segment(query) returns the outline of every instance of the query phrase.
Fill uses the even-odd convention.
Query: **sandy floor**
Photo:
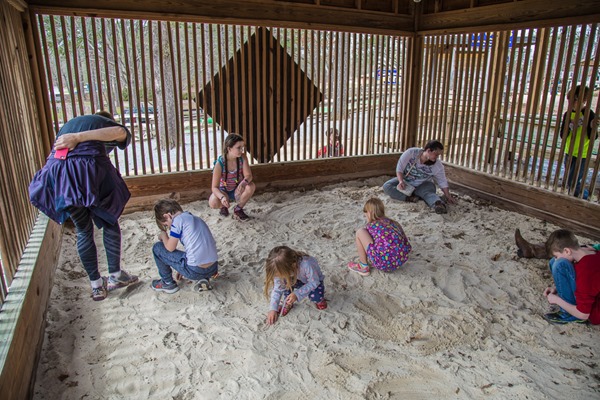
[[[158,275],[150,251],[158,233],[150,212],[127,215],[122,219],[124,268],[140,276],[140,284],[111,293],[104,302],[91,301],[87,279],[77,256],[73,231],[66,232],[48,314],[48,324],[35,387],[35,399],[299,399],[310,398],[333,399],[585,399],[600,398],[600,327],[576,325],[556,326],[546,323],[540,316],[548,308],[541,292],[552,281],[544,260],[517,260],[513,237],[515,228],[520,228],[526,238],[541,242],[556,227],[543,221],[498,209],[463,195],[447,215],[435,215],[423,204],[397,203],[381,193],[382,178],[339,184],[315,191],[266,193],[253,198],[246,211],[256,218],[247,224],[220,217],[201,200],[183,207],[206,220],[218,242],[221,277],[214,281],[215,291],[201,293],[193,292],[191,283],[183,283],[181,291],[172,295],[151,291],[149,284]],[[264,323],[269,302],[262,295],[264,279],[263,265],[270,248],[284,244],[317,257],[324,272],[328,310],[320,311],[305,300],[270,328]],[[378,196],[386,203],[387,215],[401,222],[413,246],[413,254],[403,270],[388,274],[376,271],[366,278],[348,271],[345,264],[355,257],[354,231],[363,224],[362,206],[370,196]],[[106,274],[106,260],[101,252],[101,271]]]

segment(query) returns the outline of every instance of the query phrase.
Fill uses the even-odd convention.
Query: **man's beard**
[[[429,166],[434,165],[437,160],[435,161],[428,160],[422,164],[427,165]]]

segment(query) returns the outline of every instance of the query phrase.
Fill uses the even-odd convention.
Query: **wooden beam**
[[[313,161],[299,161],[253,165],[252,170],[258,193],[266,191],[321,187],[328,184],[355,179],[363,179],[376,176],[393,175],[400,154],[387,154],[383,155],[324,159]],[[171,196],[180,198],[182,202],[194,201],[209,198],[212,175],[212,171],[199,171],[197,172],[181,172],[139,177],[127,177],[125,180],[133,196],[128,203],[125,212],[148,210],[159,199]]]
[[[422,15],[419,22],[419,33],[434,33],[441,32],[448,33],[471,32],[482,30],[532,28],[571,23],[578,24],[600,22],[600,7],[597,0],[574,0],[570,1],[558,0],[523,0],[521,1],[490,5]]]
[[[451,189],[457,189],[484,199],[491,200],[496,206],[546,220],[579,233],[600,240],[600,205],[540,188],[460,167],[446,164],[446,173],[451,183]],[[381,155],[334,158],[312,161],[301,161],[254,165],[252,169],[257,187],[257,193],[268,191],[299,189],[312,189],[343,181],[388,175],[393,176],[400,153]],[[181,202],[186,202],[209,199],[212,171],[173,173],[150,176],[124,178],[133,196],[127,205],[126,212],[149,210],[156,200],[171,196],[179,198]]]
[[[136,1],[132,0],[107,0],[100,2],[92,0],[34,0],[29,2],[30,8],[37,12],[53,14],[94,17],[100,17],[182,21],[193,22],[204,22],[234,24],[246,24],[292,28],[334,30],[351,32],[378,33],[386,34],[413,31],[413,16],[399,14],[321,6],[313,4],[296,4],[281,2],[246,0],[184,0],[168,2],[157,0]]]
[[[589,202],[575,197],[557,193],[530,185],[498,177],[451,165],[446,165],[446,174],[451,183],[451,188],[457,188],[481,198],[492,201],[495,206],[545,220],[596,240],[600,240],[600,204]]]
[[[62,240],[62,227],[40,213],[29,242],[25,250],[0,315],[0,323],[2,327],[0,334],[0,397],[4,399],[27,399],[33,397],[33,385],[44,337],[46,314]]]

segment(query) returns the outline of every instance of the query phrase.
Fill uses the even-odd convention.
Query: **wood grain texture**
[[[570,19],[572,23],[588,23],[600,21],[600,7],[597,0],[575,0],[571,1],[555,0],[523,0],[525,1],[512,2],[501,4],[496,4],[435,13],[430,13],[421,15],[418,28],[420,32],[447,31],[465,31],[472,32],[478,29],[495,29],[508,26],[514,29],[521,27],[540,27],[555,24],[559,20],[563,21]]]
[[[0,399],[24,399],[31,398],[38,360],[43,342],[45,327],[45,318],[62,240],[62,227],[41,214],[33,230],[32,237],[24,253],[8,297],[2,309],[2,329],[0,333]]]
[[[221,0],[217,1],[201,0],[165,1],[152,0],[144,1],[132,1],[108,0],[100,2],[87,0],[34,0],[28,4],[32,9],[45,13],[52,13],[81,16],[101,16],[119,18],[132,18],[200,22],[237,23],[251,23],[255,25],[303,28],[310,27],[319,29],[374,33],[379,32],[401,31],[408,32],[413,30],[413,17],[407,14],[401,15],[381,12],[322,6],[311,4],[296,4],[268,1]]]

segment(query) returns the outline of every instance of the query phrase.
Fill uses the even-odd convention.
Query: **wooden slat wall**
[[[40,38],[49,86],[49,100],[53,110],[53,125],[56,130],[74,116],[105,108],[129,128],[133,136],[132,144],[126,151],[113,154],[115,164],[124,176],[138,176],[168,172],[209,169],[219,155],[226,132],[222,125],[232,126],[229,83],[210,88],[211,110],[217,110],[221,120],[205,114],[206,104],[196,104],[197,93],[232,59],[237,59],[237,54],[257,31],[257,27],[139,20],[116,20],[38,15]],[[276,83],[271,72],[267,83],[267,68],[257,69],[252,75],[249,68],[233,69],[233,81],[249,87],[253,81],[260,83],[258,90],[243,99],[250,114],[250,125],[255,120],[262,131],[261,141],[281,149],[272,161],[307,160],[318,158],[318,150],[327,145],[329,129],[338,129],[347,154],[360,155],[386,153],[399,150],[398,142],[407,142],[405,121],[408,63],[406,56],[410,38],[405,37],[275,28],[271,28],[262,46],[285,43],[286,47],[273,49],[278,55],[286,51],[292,58],[283,58],[283,65],[269,65],[269,70],[278,72]],[[304,96],[304,101],[295,101],[289,110],[291,120],[301,122],[287,143],[278,135],[266,136],[283,116],[267,111],[273,103],[302,98],[296,90],[308,90],[308,82],[301,83],[300,74],[291,69],[291,76],[286,76],[290,62],[297,64],[324,96],[322,103],[313,110],[307,105],[312,97]],[[280,83],[289,80],[296,83],[282,98],[269,97]],[[255,138],[249,134],[248,147],[257,149],[256,158],[261,159],[264,148],[253,142]],[[267,61],[266,53],[250,55],[249,62],[259,59],[264,67]],[[85,33],[85,41],[73,41],[72,31]],[[64,51],[57,43],[81,43]],[[275,64],[282,64],[278,57],[268,59]],[[260,100],[268,97],[268,102],[264,105]],[[77,63],[85,57],[86,64]],[[299,116],[307,114],[303,122]]]
[[[0,177],[0,218],[2,222],[0,229],[0,306],[4,301],[12,281],[38,213],[28,202],[28,185],[34,173],[43,162],[49,149],[48,140],[44,140],[39,122],[38,110],[36,106],[36,93],[30,68],[28,49],[33,42],[27,43],[20,12],[5,1],[0,1],[0,18],[3,22],[0,32],[0,155]],[[35,55],[32,55],[32,64],[36,63]]]
[[[575,178],[569,186],[563,170],[571,165],[564,162],[568,125],[561,133],[561,122],[570,109],[585,113],[584,120],[588,120],[590,110],[597,114],[600,109],[600,77],[598,47],[599,24],[587,24],[535,29],[424,36],[423,75],[420,85],[421,101],[417,145],[424,145],[429,139],[440,139],[446,147],[445,160],[457,165],[566,194],[575,194]],[[578,197],[597,202],[600,187],[598,181],[598,167],[600,139],[590,144],[587,154],[581,154],[573,161],[576,171],[585,171]],[[579,84],[589,87],[586,98],[587,107],[575,106],[572,89]],[[598,119],[595,119],[592,131],[594,138],[598,133]],[[573,129],[581,128],[582,121],[576,121]],[[575,135],[571,135],[571,149],[575,142]]]

